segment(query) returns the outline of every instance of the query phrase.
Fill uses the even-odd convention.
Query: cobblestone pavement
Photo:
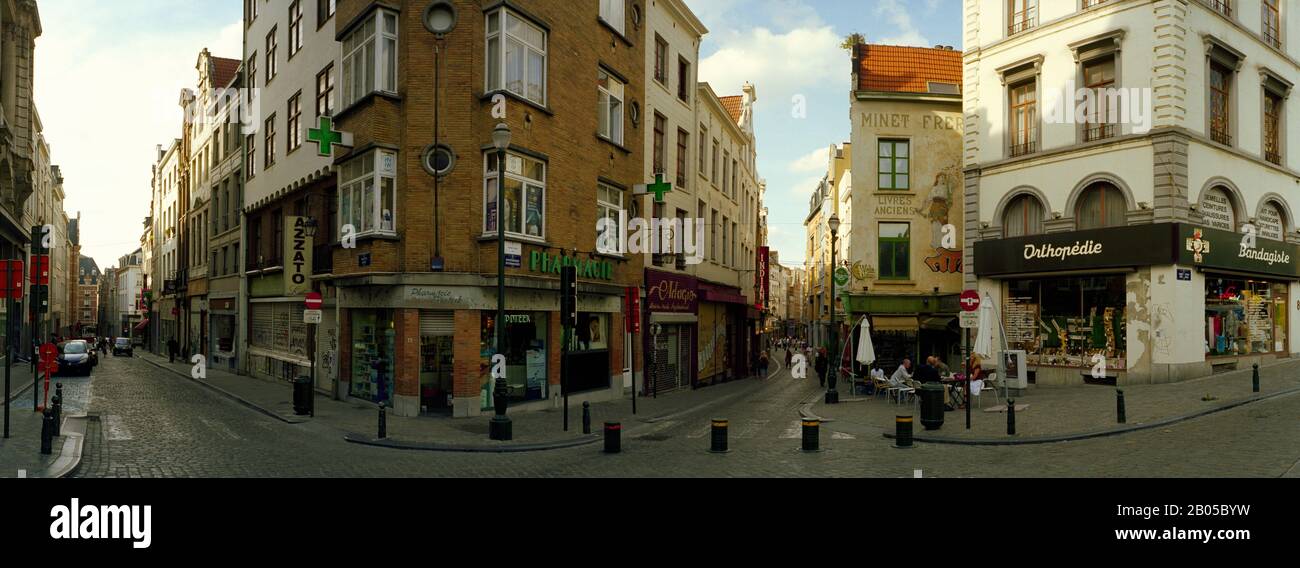
[[[912,477],[918,468],[925,477],[1020,476],[1128,477],[1279,476],[1295,474],[1300,448],[1296,417],[1300,416],[1300,395],[1284,396],[1172,426],[1116,437],[1057,444],[1010,447],[974,447],[922,444],[911,450],[896,450],[877,433],[839,432],[833,422],[823,428],[821,454],[799,452],[799,407],[821,397],[816,381],[791,379],[788,374],[757,383],[742,395],[703,409],[636,426],[627,434],[622,455],[604,455],[599,445],[527,454],[480,454],[401,451],[345,443],[336,429],[319,423],[287,424],[253,411],[184,378],[165,373],[139,360],[108,358],[97,373],[91,410],[99,419],[91,424],[79,476],[155,477],[457,476],[461,477],[662,476],[701,477],[800,476]],[[708,423],[713,416],[731,419],[731,454],[708,454]]]
[[[40,454],[40,437],[43,415],[33,412],[31,396],[29,392],[16,398],[11,404],[10,439],[0,439],[0,478],[16,477],[21,474],[27,477],[37,477],[57,459],[64,444],[64,436],[56,437],[53,442],[53,453],[47,456]],[[63,413],[65,417],[85,412],[90,402],[94,375],[90,377],[55,377],[51,383],[51,398],[56,391],[55,386],[62,382],[65,401]],[[30,385],[30,366],[23,365],[22,379]],[[16,365],[13,375],[15,379],[21,376]]]

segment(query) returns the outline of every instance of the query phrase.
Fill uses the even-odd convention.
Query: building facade
[[[1300,150],[1288,143],[1300,134],[1300,122],[1289,119],[1291,86],[1300,78],[1300,43],[1293,41],[1300,21],[1291,5],[1273,1],[1121,0],[1085,4],[1030,2],[1032,10],[1013,13],[1004,5],[966,0],[966,21],[965,102],[967,281],[993,300],[1002,318],[997,349],[1026,351],[1031,382],[1043,385],[1094,383],[1121,384],[1176,381],[1293,355],[1300,314],[1295,216]]]
[[[36,154],[35,145],[37,134],[33,89],[35,39],[41,35],[42,29],[36,2],[32,0],[4,0],[0,5],[0,100],[0,259],[29,260],[32,229],[35,225],[30,215],[30,200],[37,190]],[[31,302],[25,300],[14,304],[12,314],[7,306],[0,306],[0,310],[5,310],[5,343],[18,334],[22,337],[21,345],[31,345],[31,326],[21,326],[21,333],[9,333],[11,322],[15,331],[19,331],[20,314],[30,313]]]
[[[836,306],[836,314],[844,309],[838,300],[832,302],[830,285],[833,269],[831,262],[831,251],[832,241],[829,221],[833,215],[841,221],[840,235],[846,230],[845,216],[840,209],[846,204],[840,197],[840,192],[851,188],[853,155],[851,143],[829,146],[827,172],[811,196],[809,213],[804,222],[806,241],[804,270],[806,277],[803,289],[807,340],[815,347],[830,347],[830,327],[833,320],[832,305]],[[842,264],[846,259],[837,252],[836,261]],[[843,248],[845,239],[837,239],[834,243]]]
[[[77,317],[75,332],[70,337],[85,337],[98,336],[100,332],[100,292],[102,272],[93,258],[79,255],[79,270],[77,285],[78,292],[73,309]]]
[[[152,191],[153,214],[150,219],[152,225],[148,238],[151,242],[152,260],[150,283],[152,290],[149,324],[150,350],[156,353],[164,353],[169,342],[173,340],[180,342],[182,330],[180,312],[185,299],[179,285],[181,279],[180,264],[183,260],[180,256],[179,244],[180,217],[183,213],[182,182],[180,171],[180,152],[181,140],[176,139],[164,150],[161,145],[156,148],[158,159],[153,169]]]

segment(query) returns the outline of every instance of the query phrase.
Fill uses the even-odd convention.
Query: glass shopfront
[[[1029,365],[1087,368],[1093,367],[1095,355],[1104,356],[1108,369],[1125,370],[1127,361],[1125,324],[1126,284],[1124,275],[1008,280],[1003,316],[1006,339],[1010,349],[1027,351]]]
[[[609,388],[611,375],[610,364],[610,314],[580,312],[578,316],[578,325],[575,331],[574,342],[569,349],[569,363],[571,370],[568,375],[566,386],[570,393],[576,393]]]
[[[542,312],[507,312],[504,316],[507,396],[511,402],[541,400],[548,397],[547,365],[549,342],[549,314]],[[483,373],[481,391],[481,409],[493,408],[492,400],[494,385],[491,375],[491,358],[496,354],[495,311],[483,311],[481,322],[481,353]]]
[[[1206,277],[1205,350],[1208,357],[1221,357],[1288,352],[1287,321],[1288,285],[1276,282],[1236,278]]]
[[[391,406],[394,384],[394,371],[396,332],[394,326],[393,312],[389,310],[351,310],[352,358],[352,367],[350,392],[351,396],[375,402],[388,402]]]

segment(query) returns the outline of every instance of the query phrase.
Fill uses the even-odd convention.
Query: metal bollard
[[[610,454],[616,454],[621,452],[621,424],[617,422],[606,422],[604,427],[605,441],[605,445],[604,452]]]
[[[1119,424],[1126,424],[1126,411],[1125,396],[1123,390],[1117,388],[1117,420]]]
[[[1015,401],[1012,399],[1008,399],[1007,404],[1007,435],[1012,436],[1016,435],[1015,420]]]
[[[583,414],[582,418],[583,424],[583,435],[591,434],[591,418],[590,401],[584,401],[583,406]]]
[[[1253,390],[1254,393],[1260,393],[1260,382],[1259,365],[1254,363],[1253,368],[1252,378]]]
[[[382,400],[379,405],[378,424],[378,439],[387,439],[386,424],[386,404]]]
[[[820,421],[816,419],[804,419],[802,422],[802,450],[805,452],[816,452],[820,451],[819,447],[820,441]]]
[[[729,421],[725,419],[712,419],[711,442],[711,453],[726,453],[729,451],[728,444],[728,435]]]
[[[51,455],[52,449],[54,434],[54,428],[55,422],[52,410],[46,409],[43,414],[41,436],[41,445],[40,452],[44,455]]]
[[[908,449],[913,448],[913,416],[896,416],[896,442],[895,447],[901,449]]]

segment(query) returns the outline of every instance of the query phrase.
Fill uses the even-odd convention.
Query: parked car
[[[67,375],[80,374],[84,376],[90,376],[97,359],[88,343],[82,340],[66,341],[58,345],[59,352],[58,359],[58,375]]]
[[[117,356],[124,354],[129,357],[133,357],[134,346],[133,346],[130,338],[120,337],[115,339],[112,349],[113,356]]]

